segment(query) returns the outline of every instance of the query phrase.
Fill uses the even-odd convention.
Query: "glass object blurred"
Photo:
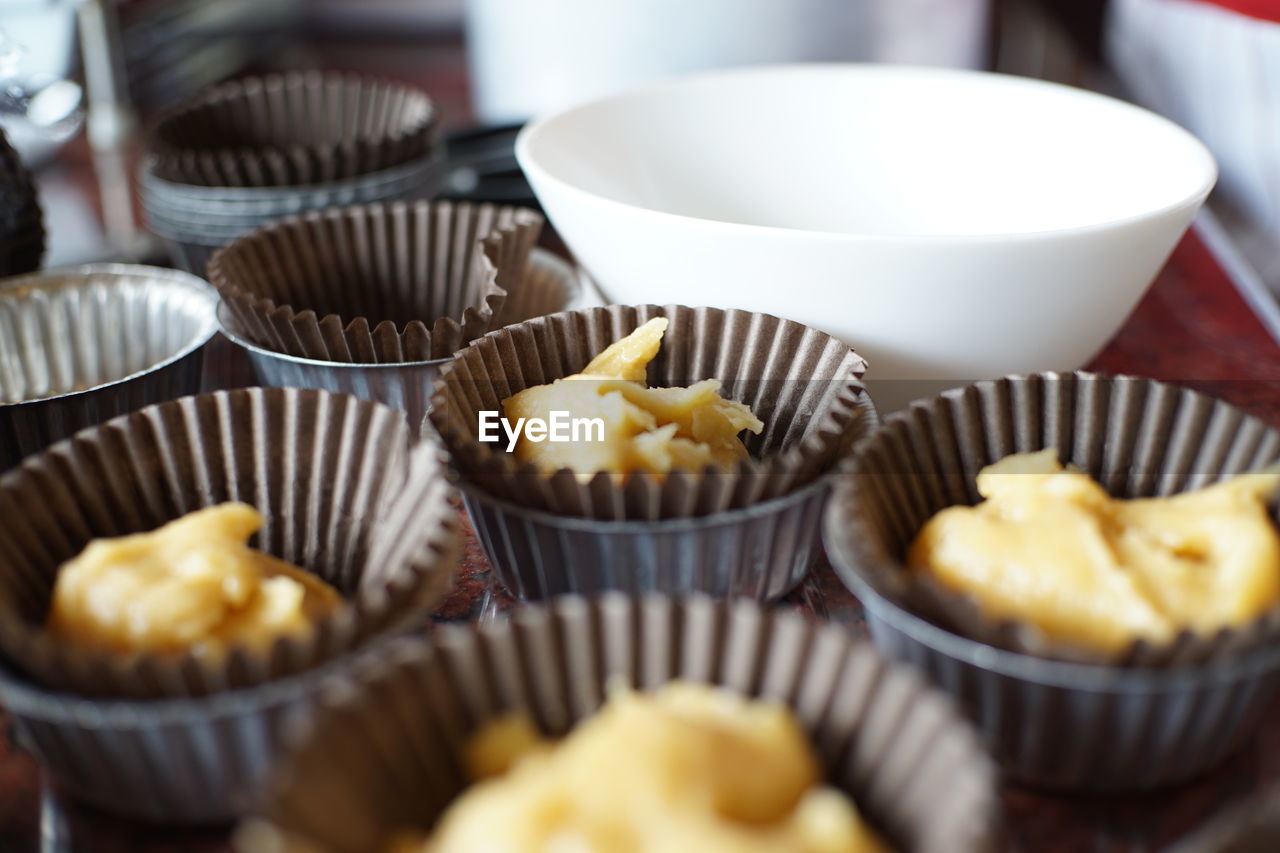
[[[33,169],[44,163],[79,130],[84,118],[82,88],[71,80],[75,58],[75,3],[68,0],[9,0],[0,19],[0,126],[26,165]]]

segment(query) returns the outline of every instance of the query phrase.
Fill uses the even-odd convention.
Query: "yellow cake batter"
[[[1111,498],[1097,482],[1081,472],[1063,469],[1053,448],[1036,453],[1013,455],[983,469],[977,477],[977,489],[986,500],[974,507],[951,507],[936,514],[924,526],[907,552],[907,569],[931,575],[946,587],[975,597],[984,614],[993,620],[1016,619],[1035,625],[1050,639],[1104,654],[1118,653],[1140,638],[1155,644],[1170,642],[1181,629],[1207,633],[1247,623],[1275,604],[1280,595],[1280,538],[1267,512],[1266,497],[1280,485],[1280,473],[1248,474],[1199,490],[1162,498],[1124,500]]]
[[[555,743],[542,739],[524,716],[502,718],[480,730],[468,744],[467,757],[473,775],[482,779],[461,795],[442,817],[432,838],[409,849],[431,853],[544,853],[548,851],[624,851],[628,853],[668,853],[673,850],[706,853],[874,853],[886,850],[845,793],[822,785],[820,765],[792,711],[780,704],[750,700],[723,689],[677,681],[652,693],[614,692],[599,713],[580,722],[565,739]]]
[[[689,387],[650,388],[645,385],[646,367],[657,354],[669,320],[655,317],[597,355],[581,373],[520,392],[502,401],[506,420],[538,418],[549,421],[552,411],[569,412],[573,418],[600,418],[603,422],[602,434],[584,430],[577,441],[534,441],[522,435],[513,450],[521,463],[533,462],[546,474],[567,467],[586,479],[600,471],[665,473],[675,470],[699,470],[710,465],[731,466],[748,455],[739,435],[744,429],[758,434],[764,426],[746,405],[719,396],[720,382],[708,378]]]
[[[247,539],[262,526],[262,517],[253,507],[240,503],[226,503],[190,513],[151,532],[92,541],[79,555],[59,568],[47,627],[57,637],[75,645],[123,653],[134,652],[164,653],[190,651],[200,655],[222,654],[234,645],[257,651],[266,650],[277,636],[305,634],[318,617],[339,607],[341,596],[320,578],[247,546]]]

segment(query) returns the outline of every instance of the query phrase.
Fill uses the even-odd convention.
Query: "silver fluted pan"
[[[244,188],[195,186],[163,180],[144,167],[140,177],[143,205],[147,209],[181,224],[199,224],[203,213],[216,222],[226,219],[230,225],[239,217],[260,217],[275,218],[324,207],[386,200],[412,191],[439,191],[447,172],[442,153],[438,150],[431,155],[385,170],[342,180],[304,186]]]
[[[95,700],[44,690],[0,664],[0,690],[20,744],[48,767],[55,768],[60,786],[75,799],[117,814],[160,823],[201,824],[223,822],[245,812],[255,800],[256,791],[273,764],[287,718],[315,700],[324,679],[344,666],[346,658],[340,658],[320,668],[253,688],[193,699],[153,700]]]
[[[975,502],[974,477],[981,468],[1009,454],[1057,447],[1062,458],[1099,480],[1113,495],[1132,497],[1171,494],[1265,466],[1280,457],[1280,433],[1229,405],[1192,391],[1145,379],[1076,373],[1050,373],[978,383],[922,402],[886,418],[881,430],[860,445],[839,479],[824,523],[826,548],[840,577],[865,605],[873,642],[890,656],[913,664],[963,704],[1010,775],[1041,786],[1090,791],[1154,788],[1187,780],[1216,766],[1249,739],[1280,689],[1280,645],[1271,642],[1211,663],[1170,662],[1161,666],[1127,666],[1055,660],[970,639],[945,625],[943,613],[924,614],[899,558],[926,519],[947,505]]]
[[[5,534],[0,542],[5,662],[0,663],[0,699],[21,741],[58,785],[89,804],[130,817],[169,822],[224,821],[243,811],[275,753],[285,712],[312,701],[321,679],[357,652],[376,653],[383,638],[419,629],[451,584],[461,548],[456,508],[434,447],[413,443],[395,411],[356,400],[309,391],[252,388],[188,398],[127,415],[62,442],[0,479]],[[257,546],[339,587],[348,606],[318,619],[308,637],[278,638],[267,652],[233,648],[222,658],[176,653],[125,656],[58,644],[41,629],[56,566],[94,539],[150,529],[187,511],[230,499],[249,499],[265,515]],[[138,495],[137,506],[114,508],[121,495]],[[28,526],[23,527],[22,507],[32,508]]]
[[[436,156],[382,172],[334,183],[300,187],[268,188],[212,188],[177,184],[159,179],[144,169],[141,176],[142,204],[149,229],[163,240],[174,266],[204,276],[208,260],[217,249],[261,225],[289,215],[346,204],[432,198],[443,188],[446,172],[442,158]]]
[[[821,517],[829,492],[829,482],[821,479],[782,497],[745,507],[701,516],[662,520],[606,521],[560,515],[503,501],[464,481],[458,483],[476,535],[499,580],[517,599],[538,600],[562,594],[591,594],[609,590],[675,594],[704,593],[720,597],[748,597],[762,602],[780,598],[793,589],[822,557]]]
[[[200,391],[202,348],[218,330],[215,317],[216,294],[206,282],[184,272],[138,265],[96,264],[0,280],[0,471],[78,430],[150,404]]]
[[[449,359],[383,364],[368,364],[320,361],[279,353],[257,346],[234,334],[219,317],[222,334],[246,353],[259,383],[267,387],[288,387],[313,388],[351,395],[390,406],[404,412],[415,434],[427,413],[432,386],[439,370]],[[217,313],[221,313],[227,309],[222,305]]]

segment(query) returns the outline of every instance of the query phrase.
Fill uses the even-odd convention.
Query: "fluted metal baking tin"
[[[149,229],[163,240],[174,265],[184,270],[203,276],[209,259],[217,249],[259,226],[288,215],[344,204],[431,198],[443,187],[445,172],[441,158],[435,158],[346,181],[303,187],[246,189],[198,187],[163,181],[144,170],[141,178],[142,202]]]
[[[315,699],[324,679],[346,664],[342,657],[317,669],[253,688],[192,699],[156,700],[93,700],[41,688],[0,665],[0,693],[21,745],[55,773],[60,785],[74,798],[116,814],[161,823],[199,824],[229,821],[249,808],[278,751],[286,719]]]
[[[264,386],[314,388],[351,395],[390,406],[404,412],[415,435],[427,412],[432,388],[439,368],[450,359],[381,364],[366,364],[312,360],[274,352],[257,346],[234,334],[219,315],[220,329],[229,340],[246,352],[259,383]],[[227,310],[220,306],[218,315]]]
[[[0,471],[78,430],[150,404],[200,391],[202,348],[218,330],[215,316],[216,294],[206,282],[184,272],[140,265],[95,264],[4,279],[0,286],[0,372],[20,370],[17,359],[50,358],[49,345],[63,345],[58,361],[73,371],[62,384],[83,389],[0,404]],[[165,348],[165,357],[106,381],[95,381],[89,371],[97,369],[104,347],[116,350],[133,342],[124,338],[126,331],[146,328],[157,334],[186,330],[183,340]],[[94,313],[77,326],[66,307],[93,298]],[[40,346],[24,346],[18,328],[32,329],[34,324],[41,328]],[[102,290],[118,283],[118,300],[107,299]],[[49,309],[43,321],[35,315],[41,306]],[[34,301],[27,297],[38,292],[45,293]]]
[[[823,553],[820,538],[822,512],[829,493],[829,481],[821,479],[794,492],[769,501],[709,515],[653,521],[602,521],[525,508],[496,498],[463,482],[458,484],[478,538],[499,580],[519,599],[538,600],[561,594],[589,594],[609,590],[679,594],[699,592],[721,597],[740,596],[766,601],[781,597],[797,585]]]
[[[302,186],[249,188],[205,187],[165,181],[144,168],[140,178],[144,208],[178,224],[198,225],[204,221],[243,225],[246,218],[270,219],[330,206],[388,200],[415,191],[430,194],[439,191],[447,174],[443,157],[439,150],[433,156],[412,161],[393,168],[339,181]]]
[[[868,505],[889,488],[910,496],[911,516],[930,505],[923,492],[965,495],[978,468],[1006,454],[1054,446],[1116,494],[1162,494],[1204,484],[1227,473],[1264,464],[1280,455],[1278,435],[1233,407],[1200,394],[1151,380],[1080,373],[1048,373],[984,382],[919,402],[887,419],[883,427],[856,450],[848,470],[859,471],[861,457],[885,451],[894,472],[927,474],[923,479],[871,489],[879,473],[854,473],[837,487],[825,519],[825,545],[839,576],[864,604],[873,641],[886,654],[914,665],[961,703],[977,723],[991,750],[1012,777],[1038,786],[1081,791],[1137,790],[1177,784],[1213,768],[1244,744],[1271,706],[1280,684],[1280,645],[1269,644],[1236,658],[1208,664],[1158,667],[1113,666],[1053,660],[998,648],[949,631],[903,608],[881,578],[886,557],[858,501]],[[911,521],[886,508],[878,514],[894,518],[894,531],[909,533]]]

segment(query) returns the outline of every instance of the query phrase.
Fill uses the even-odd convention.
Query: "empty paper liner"
[[[78,430],[140,407],[200,391],[202,347],[216,332],[214,313],[216,294],[203,280],[177,271],[137,265],[95,264],[60,271],[9,278],[0,285],[0,471]]]
[[[542,224],[541,216],[528,209],[446,202],[375,205],[331,209],[270,224],[229,244],[210,259],[209,274],[229,309],[230,330],[255,344],[283,354],[329,362],[374,363],[415,362],[443,358],[493,327],[505,296],[496,278],[510,263],[513,275],[522,272]],[[514,236],[498,267],[486,262],[479,240],[496,230],[510,230]]]
[[[975,479],[979,469],[1012,453],[1058,448],[1061,460],[1093,476],[1112,496],[1167,496],[1261,468],[1280,457],[1280,434],[1231,406],[1198,393],[1145,379],[1049,373],[980,383],[919,402],[887,419],[882,429],[859,447],[840,476],[826,518],[826,548],[841,577],[866,604],[874,638],[887,651],[916,663],[961,698],[984,729],[994,751],[1017,777],[1046,785],[1095,789],[1152,787],[1186,779],[1224,759],[1247,735],[1276,689],[1280,652],[1277,607],[1252,624],[1204,637],[1185,632],[1166,647],[1137,643],[1113,659],[1051,641],[1030,624],[984,620],[976,601],[904,570],[901,558],[926,519],[947,506],[978,502]]]
[[[150,407],[83,432],[28,460],[0,481],[0,645],[6,658],[43,686],[90,696],[154,697],[200,695],[243,688],[309,669],[374,637],[424,617],[451,585],[458,544],[455,513],[440,465],[430,446],[412,454],[409,430],[400,413],[383,406],[314,390],[253,388],[190,397]],[[266,519],[254,546],[326,580],[343,595],[346,605],[318,620],[306,636],[278,638],[264,654],[233,647],[222,660],[185,654],[118,654],[72,647],[55,639],[43,629],[58,568],[94,539],[150,530],[201,507],[235,500],[255,506]]]
[[[474,342],[443,368],[432,395],[431,423],[448,448],[451,463],[468,485],[521,507],[602,520],[652,520],[706,515],[774,499],[799,489],[825,473],[876,420],[859,380],[867,364],[847,345],[815,329],[767,315],[736,310],[674,306],[606,306],[542,317],[495,331]],[[584,483],[568,468],[546,475],[531,464],[518,465],[504,445],[479,441],[479,412],[502,410],[502,401],[516,392],[579,372],[595,355],[651,318],[660,316],[671,320],[658,354],[647,370],[650,386],[687,386],[704,379],[719,379],[723,396],[747,404],[764,423],[763,433],[744,437],[750,457],[732,468],[672,472],[664,477],[636,472],[621,479],[603,471]]]
[[[23,165],[16,151],[0,130],[0,277],[20,274],[37,270],[40,266],[45,246],[45,234],[41,209],[31,175]]]
[[[289,730],[292,748],[267,787],[258,821],[241,829],[238,840],[245,853],[267,853],[286,836],[328,853],[360,853],[383,849],[395,831],[428,831],[446,805],[467,786],[461,754],[467,735],[492,718],[524,710],[544,733],[559,737],[600,706],[608,686],[620,682],[645,691],[674,680],[717,684],[748,696],[784,703],[794,711],[826,770],[826,781],[848,793],[895,850],[913,853],[968,853],[990,849],[995,833],[994,771],[968,726],[959,720],[951,705],[907,671],[886,662],[844,630],[744,603],[616,596],[599,599],[560,599],[544,608],[521,608],[496,625],[440,626],[433,639],[397,640],[379,660],[369,660],[330,683],[325,699]]]
[[[150,137],[151,166],[159,177],[172,181],[205,186],[256,187],[316,184],[374,172],[427,155],[437,140],[437,110],[426,94],[404,84],[347,74],[313,71],[249,77],[216,86],[162,115]]]

